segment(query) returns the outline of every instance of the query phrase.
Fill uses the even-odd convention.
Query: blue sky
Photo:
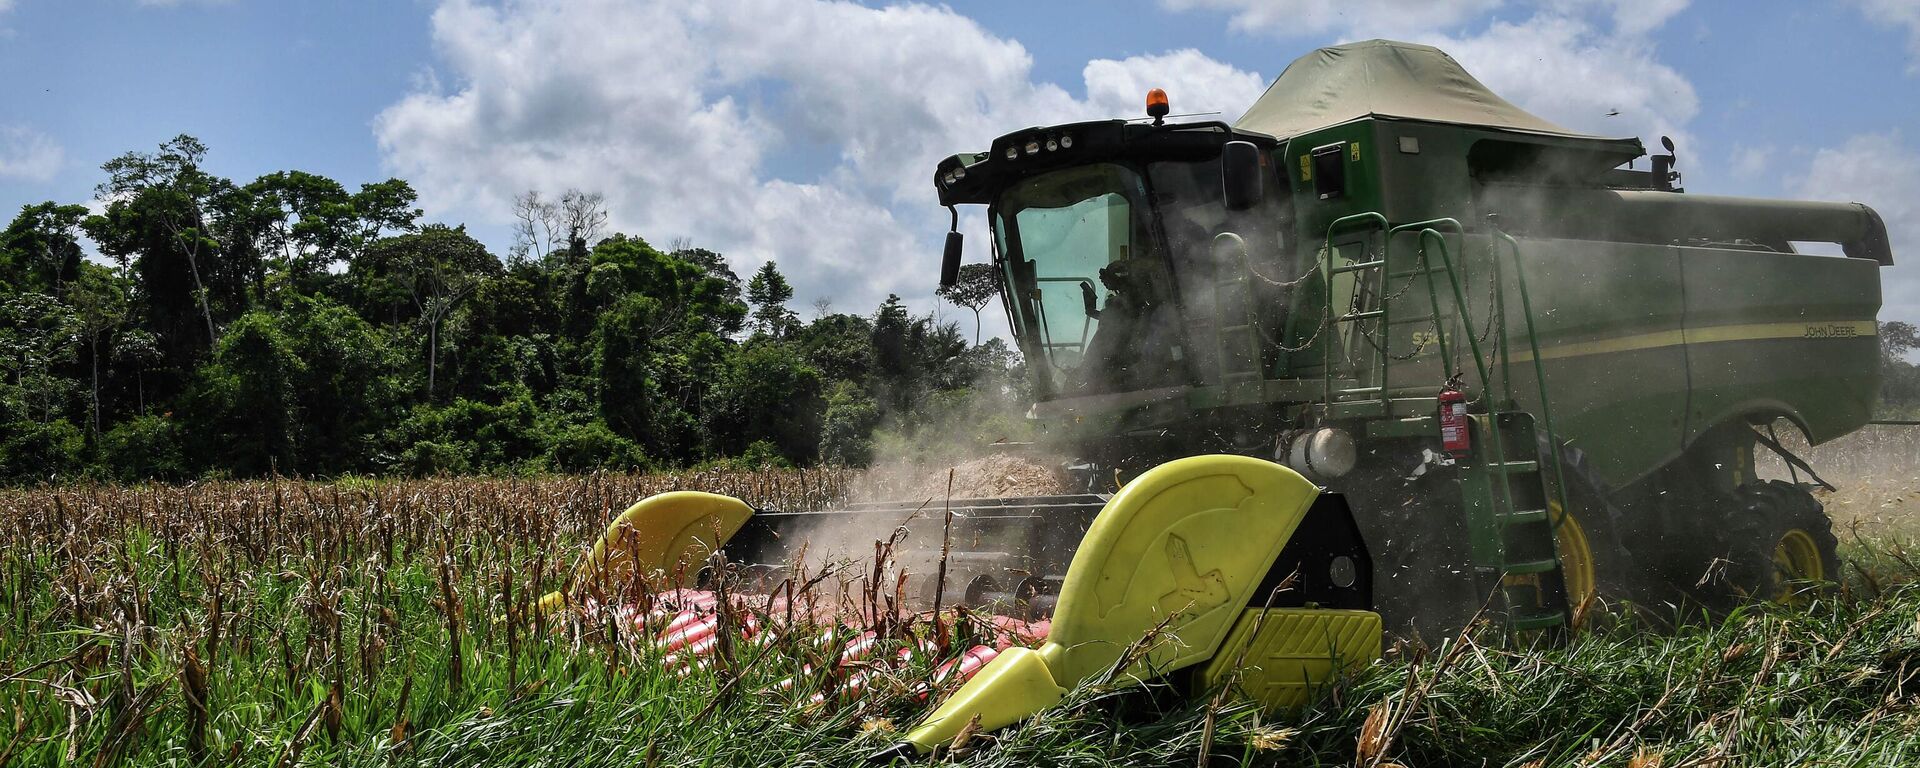
[[[928,295],[946,214],[934,205],[929,178],[933,160],[1025,125],[1133,114],[1146,87],[1167,87],[1178,111],[1216,110],[1235,117],[1291,59],[1316,46],[1381,36],[1438,44],[1509,100],[1570,127],[1613,135],[1675,135],[1692,192],[1856,200],[1876,206],[1889,222],[1902,265],[1887,271],[1887,319],[1920,320],[1920,0],[1692,2],[1685,0],[1186,0],[1067,3],[997,0],[947,5],[728,0],[701,3],[600,0],[0,0],[0,210],[40,200],[86,201],[106,159],[186,132],[208,143],[213,170],[241,181],[276,170],[301,168],[353,185],[398,174],[416,184],[430,219],[466,224],[500,254],[508,248],[511,196],[530,188],[554,195],[571,186],[606,194],[616,227],[662,244],[680,238],[727,253],[743,273],[772,258],[795,280],[800,308],[825,295],[837,310],[867,312],[889,291],[935,309]]]

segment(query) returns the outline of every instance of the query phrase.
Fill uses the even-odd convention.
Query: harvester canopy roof
[[[1575,138],[1630,145],[1639,155],[1638,139],[1608,139],[1575,132],[1520,109],[1487,88],[1445,52],[1430,46],[1384,40],[1372,40],[1317,49],[1295,60],[1237,122],[1235,128],[1286,138],[1367,117],[1467,125],[1529,134]]]

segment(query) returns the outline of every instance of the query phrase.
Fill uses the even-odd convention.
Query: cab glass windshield
[[[994,222],[998,240],[1005,252],[1015,320],[1032,356],[1045,361],[1043,377],[1052,393],[1067,396],[1136,386],[1138,352],[1146,341],[1140,331],[1155,302],[1156,280],[1164,271],[1153,252],[1142,181],[1134,171],[1117,164],[1095,164],[1052,172],[1023,182],[1005,191],[996,206]]]
[[[1142,173],[1130,165],[1099,163],[1058,170],[1018,182],[1004,191],[993,208],[994,233],[1003,261],[1014,328],[1037,375],[1041,398],[1140,390],[1210,380],[1227,372],[1263,376],[1279,362],[1277,341],[1286,333],[1283,289],[1299,271],[1281,234],[1291,225],[1283,194],[1270,195],[1248,211],[1229,211],[1224,204],[1218,159],[1147,161]],[[1237,344],[1217,343],[1223,333],[1238,333]]]

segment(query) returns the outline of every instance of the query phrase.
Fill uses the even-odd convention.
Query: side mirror
[[[1221,174],[1225,205],[1230,210],[1238,211],[1251,209],[1262,201],[1264,192],[1263,177],[1263,155],[1255,144],[1245,141],[1230,141],[1223,146],[1221,157]]]
[[[944,289],[953,287],[957,283],[963,248],[963,234],[957,231],[949,231],[946,236],[945,247],[940,278],[940,287]]]

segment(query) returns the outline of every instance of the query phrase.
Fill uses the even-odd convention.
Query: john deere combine
[[[1309,702],[1317,684],[1378,654],[1383,634],[1439,634],[1484,613],[1519,633],[1562,631],[1596,597],[1789,600],[1837,571],[1829,519],[1804,484],[1756,477],[1755,451],[1775,451],[1809,481],[1817,477],[1777,442],[1774,425],[1787,421],[1817,445],[1865,424],[1878,383],[1879,268],[1892,263],[1883,222],[1865,205],[1767,201],[1683,194],[1672,148],[1649,158],[1640,141],[1576,134],[1516,108],[1432,47],[1374,40],[1318,50],[1295,61],[1238,122],[1168,122],[1165,94],[1149,94],[1149,117],[1021,129],[939,163],[934,177],[942,205],[985,205],[1008,319],[1033,375],[1033,416],[1050,448],[1076,457],[1084,495],[935,501],[933,515],[905,515],[924,502],[783,514],[700,493],[655,497],[624,514],[587,570],[694,575],[717,548],[731,564],[781,564],[805,549],[822,519],[869,520],[876,539],[906,518],[909,535],[943,553],[933,602],[1018,613],[1045,629],[1044,642],[1002,650],[908,734],[898,751],[927,751],[965,728],[1000,728],[1040,711],[1095,674],[1211,686],[1232,670],[1244,692],[1275,706]],[[957,232],[950,234],[942,280],[953,281],[961,257]],[[1806,243],[1834,244],[1845,256],[1802,253]]]

